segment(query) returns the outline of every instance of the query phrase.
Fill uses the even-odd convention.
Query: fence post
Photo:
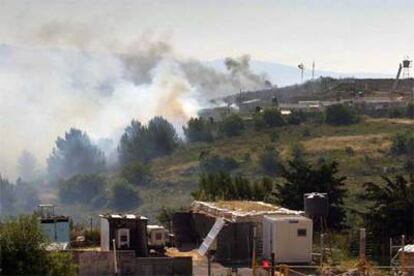
[[[401,252],[401,270],[404,275],[405,271],[405,235],[402,235],[402,239],[401,244],[402,245]]]
[[[367,261],[366,256],[366,230],[365,228],[361,228],[360,231],[360,239],[359,258],[359,265],[360,275],[365,275],[366,273],[366,265]]]

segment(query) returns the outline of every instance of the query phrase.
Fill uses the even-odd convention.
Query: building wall
[[[155,275],[159,276],[170,275],[192,275],[192,257],[141,257],[135,258],[135,251],[118,251],[117,253],[118,271],[119,275],[140,275],[144,276]],[[113,251],[104,252],[96,251],[73,251],[74,261],[79,265],[79,275],[83,276],[114,275],[114,258]]]

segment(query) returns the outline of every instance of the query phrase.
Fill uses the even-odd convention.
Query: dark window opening
[[[307,233],[306,229],[298,229],[297,232],[297,236],[302,236],[302,237],[307,235]]]

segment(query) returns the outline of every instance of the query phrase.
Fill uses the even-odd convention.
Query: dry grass
[[[213,204],[215,205],[215,206],[222,209],[226,209],[232,211],[239,211],[243,212],[256,211],[275,211],[279,208],[276,206],[267,205],[252,201],[219,201]]]
[[[176,248],[168,248],[166,251],[166,255],[172,257],[192,257],[192,260],[196,262],[200,262],[205,260],[205,257],[201,256],[198,252],[197,250],[185,251],[180,251]]]
[[[394,124],[410,125],[414,125],[414,120],[408,119],[390,118],[371,118],[366,120],[368,121],[366,122],[382,122]]]
[[[388,136],[383,134],[376,134],[374,135],[364,135],[342,136],[337,136],[316,138],[303,142],[306,152],[311,153],[319,153],[329,151],[339,150],[343,150],[348,147],[352,148],[354,152],[362,154],[371,154],[375,153],[388,151],[390,147],[391,142]]]

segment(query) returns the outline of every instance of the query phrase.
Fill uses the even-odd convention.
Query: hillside
[[[296,143],[300,143],[304,146],[306,159],[315,162],[321,158],[325,158],[338,161],[340,165],[340,174],[348,177],[346,181],[349,192],[347,203],[348,207],[359,207],[356,203],[356,196],[361,190],[361,184],[367,181],[378,179],[383,172],[394,173],[402,172],[403,160],[390,155],[391,136],[398,132],[412,129],[414,125],[413,121],[398,119],[366,119],[359,124],[350,126],[336,127],[324,125],[306,124],[299,126],[287,126],[258,132],[248,128],[241,136],[233,138],[225,138],[209,143],[199,143],[183,145],[174,153],[168,156],[154,160],[151,164],[154,181],[147,186],[141,188],[141,195],[144,201],[137,211],[148,216],[153,219],[160,207],[176,207],[188,205],[192,199],[190,193],[196,189],[200,171],[199,164],[200,154],[217,154],[223,157],[231,157],[238,161],[240,166],[231,173],[240,173],[253,180],[261,178],[264,174],[258,162],[260,155],[266,146],[273,146],[279,151],[284,163],[290,158],[290,146]],[[275,142],[271,142],[271,132],[277,132],[280,138]]]

